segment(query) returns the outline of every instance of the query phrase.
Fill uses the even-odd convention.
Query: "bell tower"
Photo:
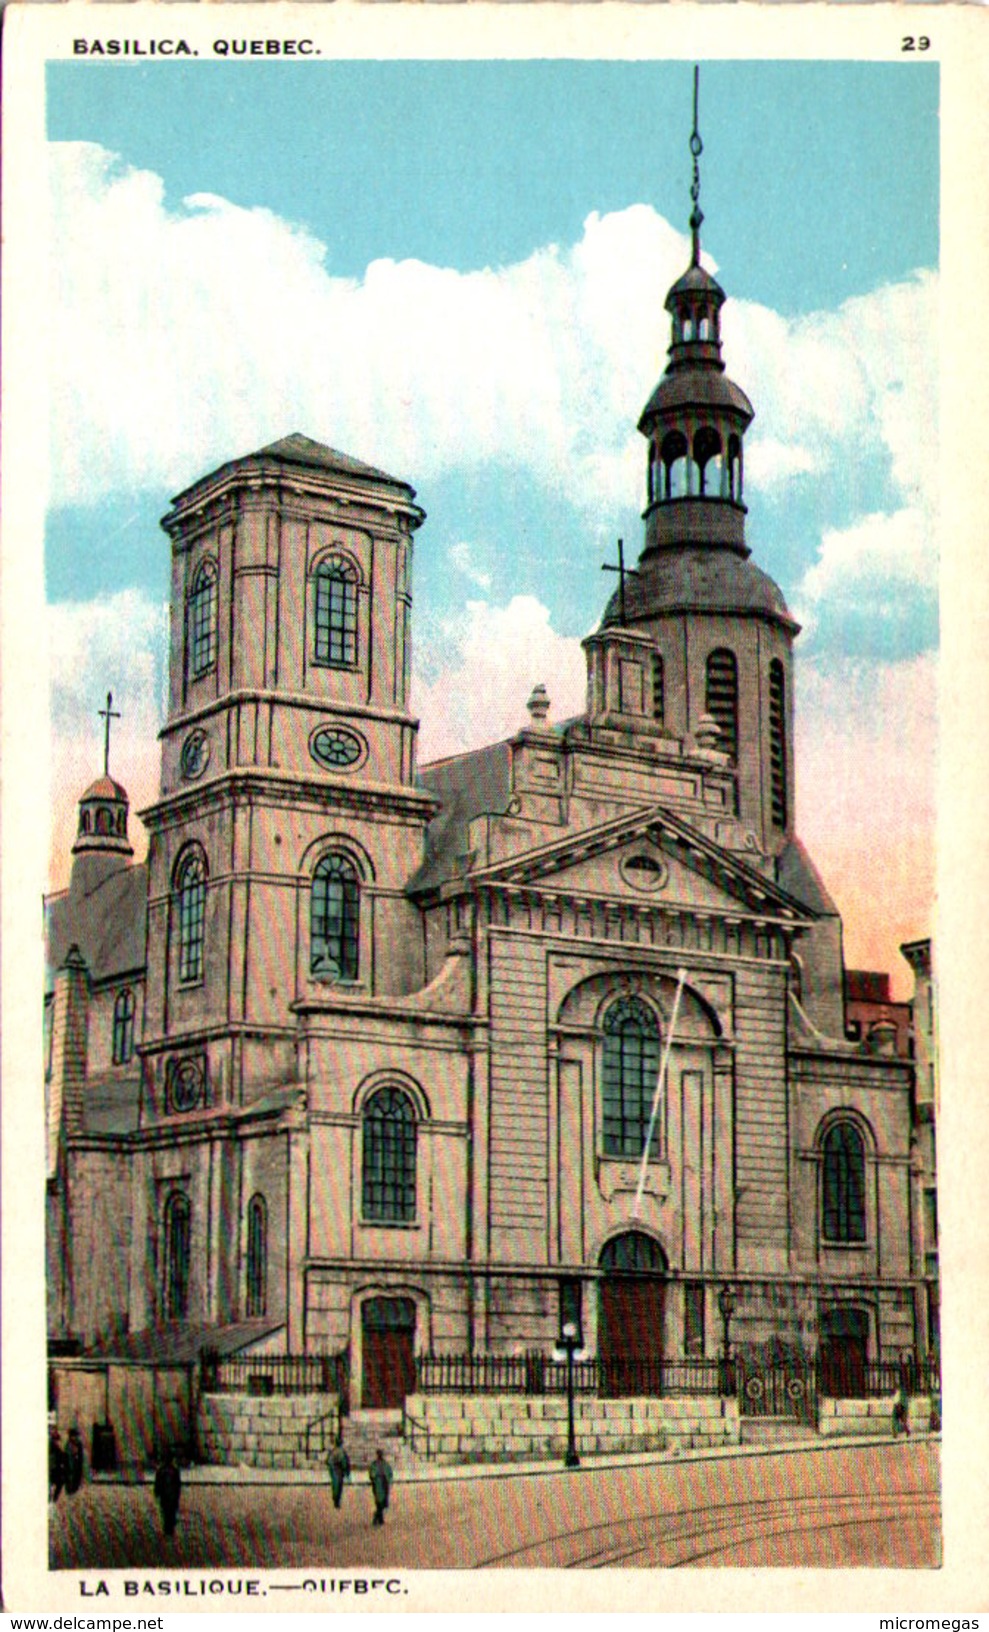
[[[792,643],[798,628],[777,585],[751,561],[745,531],[743,439],[755,413],[746,393],[728,377],[722,355],[721,315],[727,296],[701,259],[700,157],[703,147],[698,126],[698,71],[695,67],[689,266],[665,296],[672,329],[665,371],[640,416],[638,427],[648,444],[644,542],[637,568],[606,608],[599,637],[613,641],[618,628],[639,645],[638,665],[650,675],[651,728],[678,739],[688,750],[713,746],[728,757],[734,780],[734,807],[751,844],[765,856],[778,856],[793,837]]]

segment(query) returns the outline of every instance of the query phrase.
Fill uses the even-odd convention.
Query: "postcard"
[[[986,870],[984,463],[989,35],[979,7],[75,5],[5,12],[3,574],[3,1596],[7,1610],[91,1615],[504,1610],[851,1611],[962,1626],[986,1610],[986,1132],[979,1019]]]

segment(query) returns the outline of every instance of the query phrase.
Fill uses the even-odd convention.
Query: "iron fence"
[[[460,1354],[418,1356],[416,1360],[416,1391],[428,1394],[486,1394],[565,1395],[567,1391],[567,1363],[535,1350],[520,1355]],[[666,1394],[718,1396],[729,1382],[729,1393],[733,1390],[733,1377],[726,1377],[724,1364],[716,1360],[660,1360],[632,1357],[611,1359],[591,1358],[573,1362],[574,1393],[579,1396],[622,1395],[659,1396]]]
[[[200,1356],[200,1385],[202,1393],[237,1393],[259,1395],[291,1395],[307,1393],[338,1393],[342,1412],[347,1410],[349,1372],[347,1354],[319,1355],[296,1355],[280,1354],[224,1357],[205,1349]]]

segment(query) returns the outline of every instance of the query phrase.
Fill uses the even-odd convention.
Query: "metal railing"
[[[431,1436],[428,1424],[414,1415],[406,1407],[403,1411],[403,1436],[410,1450],[416,1455],[422,1454],[427,1461],[431,1458]]]
[[[417,1356],[416,1363],[417,1392],[428,1394],[476,1394],[565,1395],[567,1391],[567,1363],[535,1350],[520,1355],[458,1354]],[[734,1389],[734,1378],[718,1360],[660,1360],[632,1357],[611,1359],[591,1358],[573,1363],[574,1393],[579,1396],[659,1396],[668,1394],[715,1396]]]
[[[237,1393],[259,1395],[291,1395],[307,1393],[338,1393],[342,1412],[346,1413],[349,1376],[347,1353],[328,1355],[293,1355],[281,1354],[223,1357],[210,1350],[203,1350],[200,1359],[200,1388],[203,1393]]]

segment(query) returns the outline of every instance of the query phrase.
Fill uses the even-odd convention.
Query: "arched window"
[[[353,565],[338,557],[319,564],[315,575],[314,612],[315,640],[314,661],[334,667],[349,667],[357,662],[357,601],[358,575]]]
[[[120,992],[115,1000],[113,1022],[113,1046],[112,1057],[114,1065],[127,1064],[133,1056],[134,1033],[134,1018],[135,1008],[133,992],[128,987]]]
[[[178,922],[179,956],[179,979],[183,982],[197,982],[203,977],[204,930],[206,894],[206,866],[204,856],[198,848],[190,848],[181,859],[175,874],[175,894]]]
[[[414,1222],[416,1206],[416,1121],[414,1108],[407,1094],[396,1088],[386,1087],[375,1091],[366,1102],[363,1117],[362,1196],[363,1217],[370,1221],[399,1223]]]
[[[667,1257],[659,1244],[641,1231],[628,1231],[607,1241],[600,1254],[599,1265],[604,1272],[611,1274],[666,1274],[668,1269]]]
[[[738,681],[737,664],[734,653],[721,647],[708,656],[706,671],[705,709],[717,722],[721,733],[719,746],[733,758],[737,758],[738,746]]]
[[[654,653],[651,660],[652,678],[652,715],[655,720],[662,722],[665,717],[664,675],[664,663],[662,655]]]
[[[310,927],[310,971],[315,976],[328,979],[357,980],[359,968],[359,915],[360,895],[357,869],[347,855],[332,853],[322,857],[315,869],[311,890]]]
[[[660,1039],[658,1022],[650,1008],[637,997],[621,998],[609,1008],[605,1017],[602,1077],[603,1154],[636,1160],[641,1158],[647,1135],[657,1083],[660,1058]],[[658,1124],[653,1133],[650,1155],[659,1155],[660,1132]]]
[[[189,603],[189,668],[192,679],[199,678],[215,666],[217,650],[217,568],[212,560],[202,562],[195,576]]]
[[[786,827],[788,807],[785,701],[785,679],[783,665],[779,659],[773,659],[769,668],[769,724],[772,822],[775,827],[782,829]]]
[[[668,500],[684,496],[687,491],[687,462],[688,446],[686,437],[680,431],[671,431],[663,440],[661,452],[662,463],[664,468],[663,498]]]
[[[694,439],[693,453],[698,472],[697,487],[699,494],[709,496],[721,496],[722,445],[719,433],[711,427],[705,426],[698,430]]]
[[[111,814],[106,807],[101,806],[96,810],[95,827],[96,833],[100,835],[109,835],[111,831]]]
[[[829,1129],[823,1142],[822,1211],[822,1237],[827,1242],[844,1245],[866,1242],[865,1189],[865,1152],[863,1138],[850,1121],[840,1121]]]
[[[267,1220],[265,1199],[259,1194],[255,1194],[248,1203],[247,1218],[246,1294],[246,1314],[248,1318],[263,1316],[266,1312],[267,1272]]]
[[[736,502],[741,502],[742,496],[742,472],[741,439],[734,434],[729,437],[728,446],[729,480],[729,493],[732,500]]]
[[[189,1294],[191,1223],[190,1206],[187,1196],[181,1192],[172,1192],[166,1204],[164,1218],[164,1246],[165,1256],[163,1286],[163,1312],[165,1320],[186,1320],[189,1312]]]

